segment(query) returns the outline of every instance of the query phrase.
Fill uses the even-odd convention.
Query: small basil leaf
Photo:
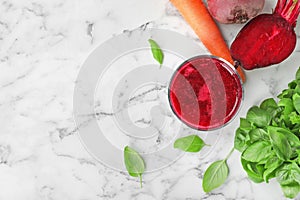
[[[182,151],[191,152],[198,152],[206,145],[202,139],[199,136],[195,135],[192,135],[188,136],[180,138],[177,139],[174,144],[174,148],[181,149]]]
[[[291,183],[286,185],[281,185],[281,188],[285,196],[286,197],[292,199],[296,197],[300,191],[300,185],[296,182]]]
[[[289,163],[291,164],[286,164],[281,168],[278,170],[276,174],[278,182],[282,185],[285,185],[290,184],[294,182],[298,182],[296,183],[300,184],[300,170],[299,166],[295,163]]]
[[[287,98],[291,98],[292,97],[294,93],[294,89],[285,89],[281,92],[282,93],[277,96],[279,99]]]
[[[288,141],[287,137],[282,133],[278,131],[275,130],[277,129],[273,129],[270,127],[268,127],[268,131],[270,136],[272,145],[275,152],[278,157],[279,158],[283,160],[289,160],[293,152],[292,151],[291,146]]]
[[[250,140],[249,135],[250,134],[246,134],[248,133],[244,131],[240,128],[239,127],[236,131],[235,135],[234,144],[234,148],[241,152],[243,152],[248,146],[247,141],[249,141]]]
[[[296,150],[297,156],[296,160],[298,165],[300,165],[300,149],[298,149]]]
[[[162,65],[164,57],[164,55],[160,47],[153,39],[149,39],[148,42],[150,43],[152,54],[155,60],[161,65]]]
[[[292,112],[291,114],[290,112],[289,119],[290,120],[292,124],[300,124],[300,114],[299,116],[296,112]]]
[[[258,141],[249,146],[242,154],[242,158],[248,161],[253,162],[259,162],[269,157],[272,151],[270,142],[266,141]]]
[[[140,156],[138,152],[128,146],[127,145],[124,149],[124,160],[126,168],[129,174],[134,177],[139,177],[141,186],[142,188],[142,174],[144,173],[145,167],[144,161],[142,157]]]
[[[246,119],[244,118],[240,118],[240,127],[239,128],[244,131],[248,133],[253,127],[250,122]]]
[[[295,75],[296,80],[300,80],[300,66],[296,72],[296,77]]]
[[[264,181],[265,180],[268,184],[269,179],[275,177],[276,175],[276,171],[283,163],[284,162],[277,157],[278,156],[272,156],[274,157],[270,157],[265,164],[265,169],[266,169],[263,174]]]
[[[289,130],[285,128],[276,127],[275,130],[278,132],[282,133],[287,139],[291,146],[299,147],[300,145],[300,141],[298,137]],[[270,129],[270,127],[267,128]],[[273,129],[274,131],[274,126]]]
[[[244,170],[245,170],[248,176],[253,182],[258,183],[262,182],[264,181],[263,177],[264,169],[263,165],[258,165],[257,163],[253,163],[245,160],[242,158],[241,157],[241,162]]]
[[[269,140],[269,137],[267,133],[264,129],[258,128],[254,129],[249,132],[250,139],[252,143],[253,143],[260,140],[267,140],[265,141]]]
[[[297,82],[298,81],[294,80],[289,83],[288,84],[288,88],[291,89],[295,89],[297,85]]]
[[[296,93],[300,94],[300,87],[299,82],[298,84],[294,90],[294,93]],[[300,81],[299,79],[298,81]]]
[[[281,99],[278,103],[278,105],[284,107],[284,110],[283,111],[285,115],[287,115],[291,113],[291,112],[295,110],[294,108],[293,101],[291,99],[287,98],[285,98]]]
[[[300,112],[300,96],[297,92],[296,94],[294,94],[292,98],[293,98],[293,103],[294,107],[299,114]]]
[[[220,160],[211,164],[205,172],[204,174],[202,186],[204,191],[207,192],[209,192],[216,188],[217,188],[223,184],[227,178],[229,170],[227,165],[226,160]]]
[[[271,117],[270,113],[269,113],[262,109],[256,106],[253,107],[248,110],[247,114],[246,119],[251,122],[258,127],[264,127],[268,125],[269,125],[270,121],[271,121]]]
[[[265,110],[269,110],[267,109],[271,107],[277,108],[278,107],[276,101],[272,98],[267,98],[269,99],[265,99],[260,105],[260,108]]]

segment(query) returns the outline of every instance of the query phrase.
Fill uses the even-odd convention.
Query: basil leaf
[[[137,177],[139,177],[141,186],[142,188],[142,174],[144,173],[145,167],[144,161],[142,157],[140,156],[138,152],[128,146],[127,145],[124,149],[124,160],[126,168],[130,176]]]
[[[275,152],[279,159],[285,160],[289,160],[293,152],[286,136],[272,127],[268,127],[268,131],[270,136],[272,145]]]
[[[248,133],[253,127],[250,122],[246,119],[244,118],[240,118],[240,127],[239,128],[244,131]]]
[[[269,113],[262,109],[256,106],[252,107],[251,107],[247,113],[246,118],[249,121],[253,123],[258,127],[264,127],[268,125],[269,125],[270,121],[271,121],[271,117],[270,113]]]
[[[294,198],[299,194],[300,190],[300,185],[296,182],[291,183],[286,185],[281,185],[281,188],[284,193],[285,197],[293,199]]]
[[[253,143],[260,140],[267,140],[265,141],[269,140],[269,137],[267,133],[264,129],[258,128],[254,129],[249,132],[250,139],[252,143]]]
[[[298,81],[294,80],[289,83],[288,84],[288,88],[291,89],[295,89],[297,85],[297,82]]]
[[[297,156],[296,161],[299,166],[300,164],[300,149],[298,149],[296,150]]]
[[[294,107],[292,99],[286,98],[281,99],[278,103],[278,105],[284,107],[284,110],[283,111],[285,115],[287,115],[291,113],[291,112],[295,110]]]
[[[296,77],[295,75],[296,80],[300,80],[300,66],[296,72]]]
[[[299,82],[298,84],[294,90],[294,93],[296,93],[300,94],[300,87]],[[299,80],[298,79],[298,81],[299,81]]]
[[[300,124],[300,114],[299,116],[296,112],[292,112],[289,116],[289,120],[290,120],[292,124]]]
[[[278,107],[276,101],[272,98],[267,98],[269,99],[265,99],[260,105],[260,108],[264,110],[268,110],[271,106],[271,108],[276,108]]]
[[[263,177],[264,169],[263,165],[259,165],[256,163],[251,162],[247,161],[242,158],[241,157],[241,161],[243,168],[246,172],[248,176],[253,182],[258,183],[262,182],[264,181]]]
[[[290,145],[293,146],[297,147],[300,146],[300,141],[298,137],[289,130],[285,128],[275,127],[268,127],[269,131],[271,128],[274,132],[276,130],[278,132],[282,133],[287,139]]]
[[[160,47],[153,39],[149,39],[148,42],[150,43],[152,54],[155,60],[161,65],[162,65],[164,57],[164,55]]]
[[[278,156],[272,156],[274,157],[270,157],[265,164],[265,166],[264,166],[266,170],[264,171],[263,176],[264,180],[268,183],[269,179],[275,177],[276,175],[276,171],[283,163],[284,162],[277,157]]]
[[[290,184],[294,182],[298,182],[296,183],[300,184],[300,170],[299,166],[295,163],[285,164],[282,168],[280,168],[276,174],[278,182],[282,185],[286,185]]]
[[[258,141],[249,146],[242,154],[242,158],[248,161],[253,162],[259,162],[269,157],[271,153],[271,146],[270,142],[266,141]]]
[[[225,181],[228,175],[229,171],[226,161],[226,159],[224,160],[220,160],[215,162],[211,164],[205,172],[204,174],[202,186],[204,191],[207,192],[209,192],[218,187],[222,185]]]
[[[239,128],[236,131],[234,142],[234,148],[241,152],[243,152],[248,146],[247,141],[249,141],[250,140],[249,135],[250,134],[248,134],[244,131]]]
[[[202,139],[199,136],[195,135],[192,135],[188,136],[180,138],[177,139],[174,144],[174,148],[181,149],[182,151],[191,152],[198,152],[206,145]]]
[[[292,98],[293,98],[293,103],[294,107],[299,114],[300,112],[300,95],[297,93],[295,93]]]
[[[294,93],[294,89],[284,89],[277,97],[280,99],[287,98],[291,98],[292,97]]]

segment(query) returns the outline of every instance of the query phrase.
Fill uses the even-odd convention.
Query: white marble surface
[[[268,184],[255,184],[248,180],[239,160],[241,154],[234,152],[228,162],[231,171],[225,185],[206,195],[201,188],[201,181],[204,171],[211,162],[225,157],[233,144],[234,132],[238,124],[238,117],[229,125],[225,127],[219,140],[211,153],[203,158],[197,154],[186,154],[172,165],[160,171],[144,174],[144,186],[141,190],[137,179],[104,166],[89,155],[80,142],[73,118],[73,92],[77,75],[83,62],[93,49],[114,35],[143,26],[162,28],[176,31],[194,39],[200,44],[193,32],[167,0],[87,0],[83,1],[75,0],[24,0],[0,0],[0,7],[0,162],[0,200],[67,199],[83,200],[88,199],[131,199],[151,200],[182,199],[212,199],[216,200],[231,199],[247,200],[251,199],[264,200],[268,199],[277,200],[285,199],[277,183],[273,180]],[[244,116],[249,106],[256,104],[266,97],[275,97],[292,79],[300,63],[298,59],[300,55],[298,44],[296,50],[285,62],[268,68],[247,72],[248,81],[245,85],[245,97],[239,116]],[[242,25],[220,25],[226,39],[230,43]],[[268,0],[264,10],[270,12],[275,2]],[[296,31],[299,35],[299,26]]]

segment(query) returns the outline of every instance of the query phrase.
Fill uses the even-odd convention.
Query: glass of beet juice
[[[243,97],[243,89],[241,80],[235,68],[228,62],[221,58],[208,55],[201,55],[189,59],[180,65],[173,75],[170,82],[168,95],[171,108],[177,117],[186,124],[194,129],[203,130],[213,130],[225,126],[237,113],[240,107]]]

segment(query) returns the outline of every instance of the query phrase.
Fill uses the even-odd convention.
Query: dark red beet
[[[297,38],[293,28],[296,26],[296,21],[300,11],[300,2],[291,0],[279,0],[273,14],[261,14],[254,18],[245,25],[239,33],[233,42],[230,49],[233,59],[239,63],[244,68],[248,70],[264,67],[282,62],[284,60],[292,53],[295,47]]]

